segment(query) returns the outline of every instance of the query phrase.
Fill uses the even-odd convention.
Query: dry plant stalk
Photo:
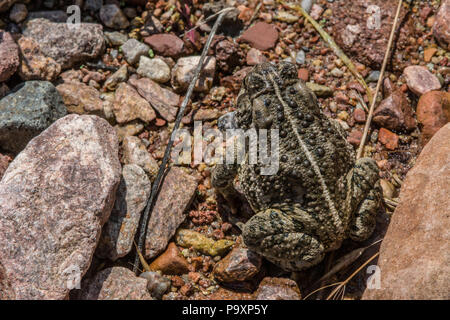
[[[224,15],[235,8],[227,8],[220,11],[220,13],[210,33],[201,55],[192,80],[189,86],[185,97],[179,109],[171,135],[165,150],[164,155],[155,180],[152,186],[151,193],[140,222],[139,235],[136,255],[133,268],[133,272],[136,273],[139,267],[139,263],[143,261],[141,258],[147,230],[147,226],[154,203],[164,176],[169,159],[171,150],[175,140],[175,135],[181,123],[187,105],[193,92],[195,86],[200,76],[208,50],[216,33],[224,18]]]
[[[368,132],[370,127],[377,98],[382,82],[387,63],[389,57],[394,37],[395,31],[397,28],[398,20],[402,4],[402,0],[399,0],[397,9],[390,35],[384,58],[377,85],[373,99],[370,103],[371,103],[367,119],[365,125],[362,138],[358,150],[357,155],[357,159],[361,158],[363,151]]]

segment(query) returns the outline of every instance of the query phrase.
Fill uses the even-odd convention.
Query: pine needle
[[[151,271],[151,270],[148,264],[142,254],[137,245],[135,241],[134,240],[134,244],[136,248],[137,253],[139,257],[139,259],[141,263],[145,270],[146,271]]]

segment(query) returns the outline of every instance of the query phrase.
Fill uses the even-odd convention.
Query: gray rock
[[[137,68],[137,73],[142,76],[150,78],[152,80],[160,83],[164,83],[170,80],[170,69],[168,65],[161,59],[157,58],[151,59],[145,56],[141,56],[138,69]]]
[[[140,138],[133,136],[128,136],[124,138],[122,148],[123,146],[123,162],[126,164],[135,164],[141,167],[148,174],[152,181],[156,176],[159,167],[156,161],[147,150],[143,142]]]
[[[118,5],[114,4],[109,4],[101,7],[100,12],[100,18],[105,25],[110,28],[117,29],[124,29],[128,28],[130,24],[126,17]]]
[[[22,86],[14,90],[18,90],[12,93],[0,100],[0,147],[17,153],[22,150],[31,139],[40,133],[58,119],[66,115],[67,111],[62,99],[55,87],[50,82],[44,81],[28,81]]]
[[[375,71],[371,71],[367,78],[366,77],[366,82],[370,83],[371,82],[378,82],[379,77],[380,75],[380,71],[376,70]]]
[[[236,129],[238,128],[237,124],[236,115],[236,111],[234,111],[225,114],[218,119],[218,127],[220,131],[226,132],[226,130],[232,129]]]
[[[26,5],[21,3],[16,3],[12,8],[10,12],[9,18],[13,21],[17,23],[19,23],[26,19],[28,12]]]
[[[142,273],[142,274],[138,277],[146,279],[148,281],[147,285],[147,289],[151,294],[151,296],[158,300],[162,299],[162,296],[167,292],[171,285],[171,281],[166,277],[162,276],[160,273],[151,271],[150,271]]]
[[[301,3],[301,5],[305,11],[309,13],[311,10],[312,6],[315,2],[315,0],[302,0]]]
[[[185,220],[186,216],[184,212],[190,204],[194,197],[198,182],[194,176],[187,173],[180,167],[172,167],[165,178],[157,199],[148,225],[145,243],[145,258],[153,258],[163,252],[167,245],[169,240],[175,233],[180,224]]]
[[[297,53],[296,58],[296,63],[300,65],[301,65],[305,64],[306,60],[306,55],[304,51],[302,50],[301,50]]]
[[[200,56],[193,56],[189,57],[185,57],[178,59],[177,63],[174,67],[172,71],[172,80],[171,82],[174,89],[182,91],[186,90],[192,81],[194,74],[196,68],[200,60]],[[201,73],[199,78],[194,88],[194,91],[201,92],[208,92],[211,88],[213,82],[216,66],[216,59],[210,56],[205,59],[204,66]]]
[[[134,237],[140,220],[141,214],[145,207],[151,190],[151,184],[144,170],[136,164],[128,164],[123,167],[122,174],[122,179],[117,192],[115,204],[109,219],[103,228],[100,242],[95,255],[104,258],[108,258],[113,261],[128,254],[132,249]]]
[[[40,11],[30,12],[28,15],[28,20],[38,19],[42,18],[56,23],[63,23],[67,22],[68,18],[66,12],[59,10],[53,10],[51,11]]]
[[[128,77],[128,69],[126,65],[123,65],[122,67],[109,77],[106,81],[104,85],[105,88],[112,91],[115,90],[118,84],[127,81]]]
[[[136,64],[139,60],[141,56],[146,55],[148,55],[150,48],[150,47],[143,43],[135,39],[130,39],[124,44],[123,44],[121,48],[127,62],[132,65]]]
[[[78,299],[85,300],[153,300],[147,290],[147,280],[136,276],[131,270],[123,267],[114,267],[105,269],[98,273],[92,278],[83,280],[81,290],[77,296]]]
[[[68,24],[55,23],[44,19],[36,19],[27,22],[26,27],[23,33],[25,37],[30,37],[39,43],[42,52],[47,56],[52,58],[60,64],[63,69],[71,68],[76,64],[86,60],[95,58],[102,54],[105,47],[103,29],[100,24],[82,23],[76,28],[69,27]]]
[[[90,266],[91,260],[100,235],[102,225],[107,221],[114,203],[115,193],[120,180],[120,165],[118,157],[118,141],[114,129],[104,120],[96,116],[69,115],[56,122],[38,136],[34,138],[9,166],[0,183],[0,292],[8,297],[16,299],[67,299],[70,289],[74,287]]]
[[[116,46],[120,46],[124,44],[125,44],[128,39],[128,35],[120,32],[114,31],[116,32],[106,32],[104,33],[107,40],[111,45]]]
[[[94,11],[95,12],[99,10],[100,10],[103,5],[103,0],[85,0],[84,6],[84,10],[90,11]]]

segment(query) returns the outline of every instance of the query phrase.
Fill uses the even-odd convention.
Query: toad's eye
[[[297,70],[293,63],[286,62],[282,61],[284,62],[280,62],[278,66],[280,76],[285,79],[298,79]]]
[[[263,80],[259,75],[254,75],[252,74],[248,76],[245,81],[246,88],[253,94],[258,92],[264,90],[265,86],[265,84]]]

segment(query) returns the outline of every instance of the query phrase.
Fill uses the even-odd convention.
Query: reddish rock
[[[365,123],[366,119],[366,114],[364,110],[359,108],[356,108],[353,113],[353,117],[355,121],[355,122],[360,123]]]
[[[145,246],[145,256],[149,259],[154,257],[161,253],[166,247],[170,238],[172,237],[179,226],[186,219],[185,210],[190,204],[195,194],[197,188],[198,182],[197,178],[192,175],[187,173],[183,168],[173,166],[165,178],[157,199],[148,225]]]
[[[148,44],[157,54],[164,56],[168,56],[176,58],[182,54],[184,50],[184,44],[183,40],[172,34],[155,34],[144,39],[144,42]]]
[[[233,75],[225,77],[220,79],[220,84],[225,87],[230,88],[235,91],[238,92],[240,89],[242,82],[247,74],[254,68],[252,67],[245,67],[240,70],[234,73]]]
[[[162,87],[155,82],[147,78],[138,79],[134,77],[129,78],[129,83],[136,88],[139,94],[146,99],[157,112],[166,120],[170,122],[174,122],[178,111],[178,107],[180,98],[177,94],[168,89]]]
[[[239,246],[235,248],[224,258],[216,264],[213,271],[215,278],[221,282],[229,282],[246,281],[252,279],[260,270],[262,262],[262,257],[244,247]]]
[[[218,67],[222,70],[226,72],[232,72],[235,67],[239,65],[242,58],[243,54],[240,50],[239,45],[235,43],[225,39],[216,43],[214,47],[215,57],[217,61]]]
[[[386,148],[390,150],[394,150],[397,148],[399,139],[398,135],[382,127],[379,131],[378,139],[381,143],[385,145]]]
[[[293,280],[285,278],[277,278],[265,277],[261,282],[257,290],[254,294],[254,300],[301,300],[301,294],[299,289],[297,285]]]
[[[450,50],[450,0],[443,0],[435,20],[433,27],[433,34],[435,38],[439,41],[442,46],[448,50]]]
[[[15,42],[10,33],[4,31],[0,31],[0,82],[7,81],[16,71],[20,63],[19,59],[19,55],[18,46]]]
[[[298,70],[298,78],[306,82],[309,80],[309,73],[308,69],[304,68],[302,68]]]
[[[172,275],[177,275],[186,274],[190,271],[190,267],[187,261],[181,254],[178,248],[174,242],[170,242],[165,252],[153,261],[150,265],[150,269],[153,271],[160,270],[163,274]]]
[[[449,209],[450,205],[450,123],[440,129],[423,149],[414,166],[408,173],[403,183],[400,195],[400,203],[396,208],[381,246],[378,266],[381,270],[380,279],[380,289],[368,289],[364,292],[363,299],[380,299],[384,300],[417,299],[423,300],[434,299],[450,300],[450,235],[449,231],[450,227]]]
[[[246,30],[242,35],[240,39],[241,41],[249,43],[252,47],[264,51],[273,48],[278,40],[279,34],[275,26],[271,24],[268,24],[264,22],[258,22],[253,26]]]
[[[374,113],[373,121],[382,127],[387,128],[391,130],[413,130],[416,126],[416,122],[413,116],[413,111],[407,99],[405,94],[400,90],[395,90],[390,96],[383,100],[375,110]]]
[[[374,70],[380,70],[385,53],[394,18],[395,17],[398,1],[394,0],[354,0],[352,1],[335,1],[329,5],[333,13],[330,19],[331,28],[331,34],[340,48],[346,52],[350,57],[365,65],[370,67]],[[413,51],[417,51],[418,45],[411,48],[409,37],[415,37],[415,22],[413,18],[408,16],[408,9],[403,6],[400,12],[399,21],[402,22],[396,34],[396,44],[392,53],[392,63],[388,64],[388,68],[398,69],[402,70],[406,62],[408,64],[408,58],[404,53],[407,48]]]
[[[420,96],[424,94],[429,91],[438,90],[442,87],[437,77],[430,72],[426,67],[420,66],[410,66],[404,69],[403,73],[406,79],[407,85],[410,90],[417,95]]]
[[[120,163],[118,157],[118,140],[114,129],[104,120],[96,116],[69,115],[58,120],[31,141],[9,166],[0,183],[0,267],[0,292],[8,290],[9,294],[17,299],[66,299],[70,290],[76,283],[76,278],[84,275],[89,267],[100,236],[102,226],[109,218],[120,179]],[[8,289],[8,282],[12,289]]]
[[[75,81],[71,81],[69,82],[65,82],[57,86],[56,88],[60,94],[68,111],[68,112],[81,114],[88,113],[99,115],[103,115],[103,102],[100,96],[100,92],[96,89],[83,83]]]
[[[98,273],[92,278],[83,280],[81,290],[76,297],[81,300],[153,300],[147,289],[147,280],[136,276],[131,270],[123,267],[114,267],[105,269]]]
[[[424,146],[438,130],[450,121],[450,93],[439,91],[431,91],[420,97],[417,107],[417,118],[421,127],[421,141]]]
[[[267,61],[267,60],[260,50],[253,48],[252,48],[248,51],[247,55],[247,59],[246,57],[247,64],[253,66],[261,63]]]
[[[350,133],[348,137],[347,136],[347,141],[351,144],[355,146],[359,146],[360,145],[363,133],[363,132],[357,129],[353,129]]]

